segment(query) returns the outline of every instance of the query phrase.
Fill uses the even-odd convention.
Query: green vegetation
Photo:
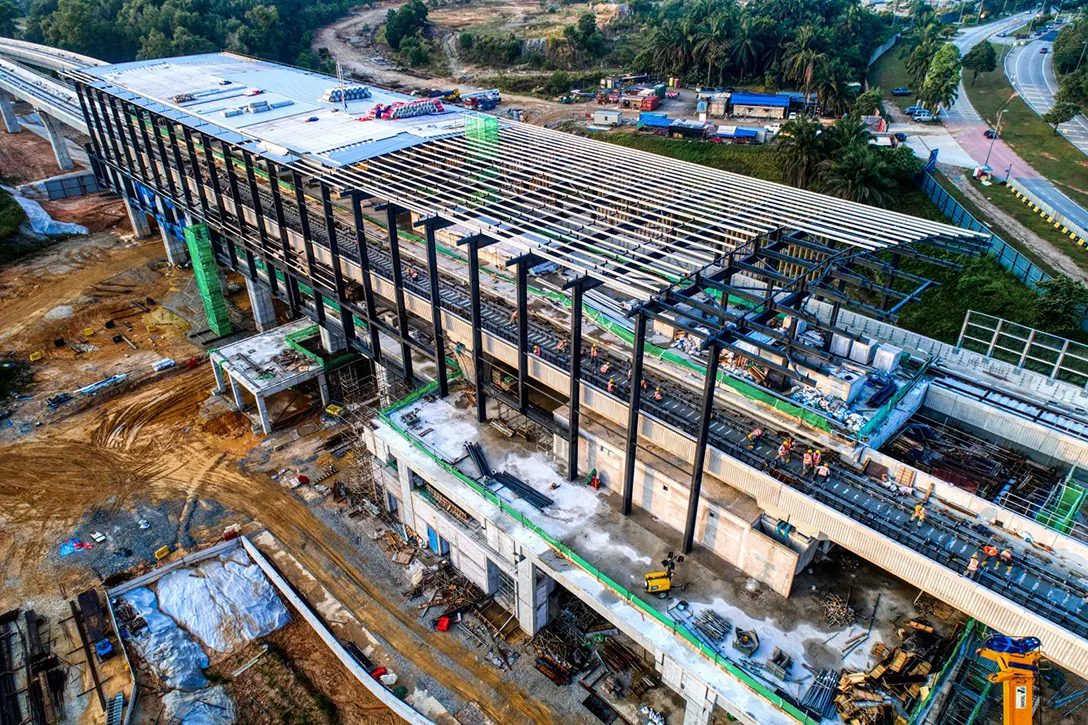
[[[1025,286],[991,257],[957,257],[937,252],[933,255],[950,258],[964,266],[960,271],[947,269],[917,260],[904,260],[903,269],[936,281],[940,286],[925,293],[919,303],[907,306],[900,314],[898,325],[927,336],[947,342],[955,342],[967,310],[971,309],[1059,334],[1068,333],[1068,315],[1051,319],[1045,311],[1084,287],[1079,285],[1067,290],[1063,284],[1060,297],[1052,293],[1041,295]],[[784,156],[771,147],[723,145],[623,133],[612,133],[597,136],[607,142],[780,183],[789,175],[783,169]],[[937,221],[948,222],[937,207],[915,186],[903,185],[900,191],[889,199],[889,209]],[[826,182],[818,163],[812,180],[815,187]]]
[[[437,40],[428,37],[425,33],[428,23],[428,7],[420,0],[411,0],[398,8],[392,8],[388,11],[385,24],[382,30],[383,38],[402,62],[413,67],[423,67],[431,65],[437,57],[442,56]]]
[[[884,100],[896,106],[901,110],[916,103],[915,95],[901,96],[892,96],[890,92],[893,88],[902,87],[911,89],[916,93],[918,89],[914,85],[906,68],[905,59],[897,47],[893,47],[882,55],[869,69],[868,76],[870,86],[882,89]]]
[[[1042,175],[1057,185],[1075,201],[1083,206],[1088,206],[1088,160],[1062,136],[1054,134],[1052,127],[1030,108],[1014,91],[1003,73],[994,73],[981,76],[970,92],[972,105],[991,126],[995,124],[998,110],[1005,109],[1001,121],[1001,137],[1012,149]]]
[[[321,67],[319,59],[309,49],[313,30],[346,14],[350,7],[359,4],[356,0],[264,0],[260,2],[237,2],[229,0],[31,0],[23,38],[112,61],[120,61],[207,52],[222,49],[313,68]]]
[[[993,45],[988,42],[977,44],[962,59],[963,68],[972,72],[972,86],[977,80],[979,73],[988,73],[994,71],[997,66],[997,55]]]
[[[27,386],[33,377],[28,364],[24,362],[2,362],[0,366],[0,402],[17,393]]]
[[[25,213],[22,208],[11,195],[4,191],[0,190],[0,240],[6,239],[16,232],[26,217]]]

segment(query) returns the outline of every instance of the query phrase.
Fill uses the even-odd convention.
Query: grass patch
[[[924,293],[918,303],[909,305],[902,310],[897,324],[902,328],[949,343],[955,344],[967,310],[973,310],[1030,326],[1034,323],[1035,307],[1038,295],[1005,269],[992,257],[955,257],[935,251],[933,256],[943,256],[964,265],[960,271],[943,268],[919,260],[903,259],[903,269],[935,281],[939,286]],[[780,183],[782,176],[772,146],[738,146],[624,133],[594,134],[611,143]],[[892,210],[935,221],[949,221],[918,187],[905,188],[897,197]],[[945,179],[946,188],[974,214],[978,208],[970,204]]]
[[[871,86],[877,86],[882,89],[885,102],[893,104],[901,110],[916,103],[913,95],[897,97],[892,96],[891,89],[897,87],[913,88],[912,81],[905,67],[905,59],[901,57],[901,47],[897,44],[883,54],[868,70],[868,79]]]
[[[977,220],[989,227],[992,232],[1049,274],[1057,274],[1058,272],[1021,241],[1011,230],[997,222],[984,210],[979,207],[974,201],[965,196],[945,174],[938,171],[932,174],[938,183]],[[995,184],[990,187],[977,186],[978,190],[989,199],[992,193],[995,205],[1012,215],[1031,229],[1050,232],[1054,231],[1045,222],[1010,195],[1005,186]],[[1002,207],[1000,203],[1006,203],[1010,199],[1021,207],[1020,213],[1028,212],[1024,219],[1013,213],[1014,209]],[[1033,222],[1035,226],[1029,226],[1028,221]],[[965,170],[962,175],[968,176]]]
[[[782,183],[782,174],[771,147],[719,144],[703,141],[671,139],[657,136],[626,133],[598,134],[600,139],[619,145],[731,172],[738,173],[773,182]]]
[[[16,232],[26,217],[25,213],[22,208],[9,193],[0,190],[0,240],[4,240]]]
[[[1003,72],[982,73],[975,84],[966,86],[967,95],[975,109],[992,127],[997,117],[997,111],[1004,107],[1001,133],[1002,139],[1039,173],[1060,187],[1078,204],[1088,207],[1088,158],[1062,136],[1055,134],[1053,128],[1042,120],[1015,92]]]

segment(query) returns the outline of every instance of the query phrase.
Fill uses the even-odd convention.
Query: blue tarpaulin
[[[653,113],[643,112],[639,115],[638,126],[645,126],[665,128],[672,124],[673,120],[661,113]]]

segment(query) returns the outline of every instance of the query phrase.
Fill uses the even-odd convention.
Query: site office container
[[[655,93],[644,97],[641,102],[641,110],[646,111],[653,111],[660,105],[660,98]]]

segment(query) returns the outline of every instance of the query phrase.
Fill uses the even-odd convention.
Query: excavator
[[[1040,670],[1047,662],[1040,650],[1042,642],[1036,637],[1015,638],[993,633],[983,643],[977,655],[996,663],[1000,669],[988,677],[991,683],[1003,685],[1004,707],[1004,725],[1031,725],[1033,720],[1033,694],[1034,681]]]

